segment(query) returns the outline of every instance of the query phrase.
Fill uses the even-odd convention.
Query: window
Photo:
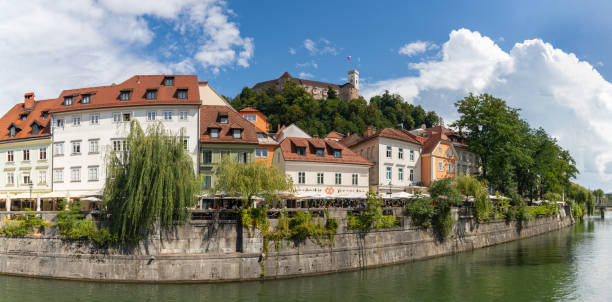
[[[212,163],[212,151],[210,150],[203,150],[202,153],[202,159],[203,163],[208,164]]]
[[[73,126],[79,126],[81,121],[81,117],[80,115],[76,115],[72,117]]]
[[[116,112],[115,112],[111,115],[113,115],[113,121],[114,123],[118,123],[121,122],[121,114]]]
[[[24,174],[23,177],[23,183],[21,184],[31,184],[32,182],[29,174]]]
[[[26,112],[25,114],[21,114],[20,116],[20,120],[24,121],[27,120],[28,115]]]
[[[174,84],[174,77],[165,77],[164,80],[164,86],[173,86]]]
[[[316,156],[321,157],[325,156],[324,155],[324,149],[320,148],[317,148],[315,152],[316,152]]]
[[[448,168],[447,172],[450,173],[452,172],[453,168],[453,164],[449,162],[447,168]]]
[[[46,119],[49,117],[49,111],[42,111],[41,114],[41,118]]]
[[[228,124],[228,116],[220,116],[219,119],[219,123],[224,124]]]
[[[391,180],[392,178],[392,168],[390,167],[386,167],[386,178],[387,180]]]
[[[71,170],[71,182],[80,182],[81,180],[81,168],[79,167],[72,167]]]
[[[257,118],[258,117],[254,114],[244,114],[243,117],[247,120],[251,122],[256,122]]]
[[[212,176],[210,175],[205,175],[204,177],[204,181],[203,185],[204,189],[208,189],[212,187]]]
[[[63,182],[63,168],[55,168],[57,169],[53,169],[53,182],[57,183],[60,182],[60,183]]]
[[[72,153],[73,155],[82,153],[81,152],[81,142],[79,141],[76,141],[72,142]]]
[[[443,150],[442,147],[439,147],[438,149],[438,153],[441,154],[443,154]]]
[[[232,129],[233,137],[235,139],[241,139],[242,137],[241,132],[242,134],[242,130],[240,129]]]
[[[177,92],[177,98],[183,100],[187,99],[188,95],[188,93],[187,89],[178,89]]]
[[[9,162],[13,162],[14,160],[14,151],[10,150],[8,151],[7,152],[7,161]]]
[[[46,182],[46,171],[42,170],[40,172],[39,170],[38,177],[38,183],[41,184],[46,184],[47,180]]]
[[[131,113],[123,113],[122,116],[122,120],[125,122],[129,122],[131,119]]]
[[[259,132],[256,134],[257,138],[267,138],[266,134],[264,133]]]
[[[14,173],[12,172],[7,172],[7,184],[10,185],[14,185]]]
[[[296,147],[296,151],[299,156],[305,156],[306,154],[306,148],[304,147]]]
[[[188,118],[188,112],[186,111],[180,111],[179,114],[179,120],[187,120]]]
[[[410,169],[409,179],[411,182],[414,181],[414,170],[412,169]]]
[[[337,158],[341,158],[341,150],[337,149],[336,148],[333,152],[334,157]]]
[[[155,89],[148,89],[146,92],[146,99],[149,100],[153,100],[157,99],[157,90]]]
[[[335,184],[337,185],[341,185],[342,183],[342,174],[340,173],[335,173]]]
[[[72,106],[73,102],[73,97],[71,96],[66,96],[68,97],[64,97],[64,105],[67,106]]]
[[[39,132],[39,125],[37,123],[33,123],[31,128],[33,129],[31,131],[32,135],[37,135]]]
[[[386,157],[388,158],[392,158],[392,148],[391,146],[387,146],[386,149]]]
[[[62,119],[57,119],[56,122],[56,126],[60,128],[63,128],[64,126],[64,120]]]
[[[189,147],[188,142],[188,138],[183,138],[183,146],[184,150],[188,150],[188,145]]]
[[[81,103],[84,104],[90,104],[91,100],[91,95],[89,94],[83,94],[82,97]]]
[[[23,152],[23,160],[25,161],[29,161],[30,159],[30,150],[28,149],[24,149]]]
[[[122,101],[126,101],[130,100],[131,95],[131,91],[127,90],[125,91],[121,91],[120,94],[120,100]]]
[[[156,111],[150,111],[148,112],[147,113],[147,120],[150,121],[154,121],[156,118]]]
[[[172,111],[164,111],[163,116],[164,116],[164,120],[172,120]]]
[[[438,161],[438,170],[441,172],[445,171],[444,170],[443,163],[442,161]]]
[[[352,174],[352,185],[358,185],[358,174]]]
[[[99,140],[97,139],[93,140],[89,140],[89,153],[92,154],[99,153]]]
[[[452,157],[453,155],[452,149],[448,149],[448,153],[447,151],[448,157]]]
[[[298,172],[298,183],[301,184],[305,184],[305,172]]]
[[[88,167],[88,181],[98,181],[98,175],[99,167],[97,166],[91,166],[93,167]]]
[[[98,113],[93,113],[95,114],[90,114],[90,124],[93,125],[99,125],[99,117],[100,117]]]
[[[221,129],[215,128],[211,128],[210,131],[210,137],[213,138],[219,138],[219,130]]]
[[[247,158],[248,156],[247,152],[239,152],[238,155],[238,162],[241,163],[245,163],[247,162]]]
[[[318,174],[317,172],[317,184],[324,184],[324,173],[319,172]]]
[[[113,140],[113,151],[120,152],[118,151],[122,151],[126,149],[125,142],[126,141],[118,140]]]
[[[403,148],[399,148],[398,151],[398,157],[399,159],[403,159]]]
[[[10,126],[10,132],[9,136],[11,137],[15,137],[16,135],[16,127],[12,126],[11,128]]]
[[[398,180],[403,181],[404,179],[404,172],[403,168],[398,168]]]
[[[63,155],[64,153],[64,146],[63,142],[57,142],[59,143],[54,143],[54,155]]]
[[[267,158],[268,156],[268,149],[266,148],[257,148],[256,151],[256,157],[259,158]]]
[[[39,160],[46,160],[47,158],[47,154],[46,150],[48,149],[45,148],[40,148],[39,151]]]
[[[414,150],[410,150],[410,161],[414,161],[414,158],[415,154]]]

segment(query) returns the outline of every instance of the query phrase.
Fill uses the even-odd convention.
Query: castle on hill
[[[279,92],[287,81],[292,80],[299,86],[304,88],[308,92],[316,99],[326,99],[329,87],[335,91],[339,98],[347,101],[359,97],[359,72],[356,70],[350,70],[348,73],[348,82],[341,85],[304,79],[296,78],[292,76],[287,72],[284,73],[277,79],[261,82],[254,85],[252,89],[256,91],[262,91],[274,86]]]

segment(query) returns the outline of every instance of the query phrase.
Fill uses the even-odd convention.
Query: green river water
[[[276,301],[474,301],[612,301],[612,211],[606,219],[592,218],[583,223],[558,231],[527,239],[446,257],[368,270],[282,280],[208,284],[133,284],[66,281],[0,276],[0,301],[114,301]]]

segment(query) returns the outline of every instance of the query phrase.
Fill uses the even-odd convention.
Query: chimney
[[[421,127],[421,129],[426,129],[426,124],[422,124]]]
[[[368,126],[364,133],[363,132],[364,137],[369,137],[375,135],[376,131],[376,127],[372,126]]]
[[[35,103],[34,94],[33,92],[29,92],[24,95],[24,109],[26,110],[30,110],[34,108]]]

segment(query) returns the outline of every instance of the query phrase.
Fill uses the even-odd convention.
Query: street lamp
[[[29,200],[30,204],[28,205],[32,206],[32,192],[33,184],[30,178],[28,185],[29,187],[29,191],[30,195]]]

